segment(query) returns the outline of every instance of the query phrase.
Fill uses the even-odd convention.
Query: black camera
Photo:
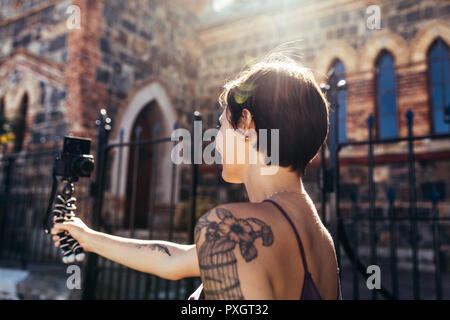
[[[64,140],[62,153],[56,157],[54,167],[55,175],[75,181],[76,181],[81,177],[89,177],[94,169],[94,157],[88,153],[90,153],[91,140],[87,139],[71,137],[65,136]]]

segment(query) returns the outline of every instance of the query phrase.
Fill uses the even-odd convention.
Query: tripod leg
[[[76,204],[76,198],[72,196],[74,189],[73,183],[68,182],[63,190],[63,195],[58,195],[55,203],[53,212],[56,217],[55,222],[59,222],[70,221],[71,218],[75,216]],[[57,235],[60,237],[60,246],[63,256],[62,261],[67,264],[75,263],[75,261],[80,262],[84,261],[85,257],[85,254],[82,247],[79,244],[68,232],[62,232]]]
[[[63,191],[65,203],[65,213],[64,217],[66,221],[70,221],[71,218],[75,216],[76,206],[75,204],[77,200],[72,195],[74,192],[74,186],[72,182],[68,182],[64,188]],[[71,246],[70,247],[71,253],[69,256],[68,263],[76,262],[74,261],[81,262],[85,260],[85,254],[82,247],[80,246],[78,242],[69,235],[69,239],[68,240]]]

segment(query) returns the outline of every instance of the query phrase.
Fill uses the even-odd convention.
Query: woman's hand
[[[78,242],[85,252],[92,251],[89,245],[88,237],[93,233],[93,230],[86,226],[82,220],[77,217],[72,217],[71,221],[67,221],[60,223],[54,222],[54,226],[51,230],[51,234],[53,234],[52,238],[54,242],[56,247],[60,247],[59,237],[57,234],[64,231],[69,234]]]

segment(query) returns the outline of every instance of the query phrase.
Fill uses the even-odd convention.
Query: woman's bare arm
[[[72,237],[78,241],[85,251],[95,253],[115,262],[119,263],[136,270],[156,275],[165,279],[176,280],[187,277],[198,277],[200,274],[195,244],[189,245],[177,244],[172,242],[156,240],[143,240],[126,238],[107,234],[95,231],[89,228],[78,218],[74,218],[73,221],[55,224],[52,230],[53,238],[57,247],[59,247],[59,238],[56,234],[64,230],[70,233]]]

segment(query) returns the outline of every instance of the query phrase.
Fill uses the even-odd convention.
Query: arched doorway
[[[19,113],[16,118],[14,123],[14,127],[13,129],[15,136],[14,147],[13,152],[17,153],[21,151],[22,150],[25,137],[26,127],[26,120],[28,109],[28,95],[29,94],[25,93],[21,101],[20,106]]]
[[[148,226],[147,219],[149,215],[150,205],[149,201],[152,190],[151,182],[152,180],[152,164],[153,144],[147,143],[138,146],[130,147],[128,158],[128,165],[126,185],[126,198],[124,227],[145,228]],[[162,117],[159,106],[154,100],[143,107],[141,111],[138,115],[133,125],[131,134],[130,141],[140,141],[154,138],[154,130],[157,123],[161,123]]]
[[[119,125],[115,126],[112,143],[128,142],[134,139],[133,134],[135,135],[137,124],[143,121],[138,118],[145,119],[145,113],[155,114],[160,129],[158,137],[170,137],[177,117],[167,91],[159,81],[152,79],[138,87],[127,101],[122,110],[118,115]],[[155,204],[158,208],[157,213],[163,213],[170,203],[173,185],[174,199],[178,199],[179,191],[179,166],[172,166],[171,153],[173,143],[159,143],[157,152],[158,157],[156,174],[150,171],[145,175],[138,166],[138,176],[147,175],[147,180],[151,181],[153,173],[155,197]],[[117,147],[113,152],[111,177],[109,189],[113,196],[120,204],[118,208],[119,212],[118,226],[130,227],[130,216],[131,202],[127,205],[127,194],[129,190],[130,172],[135,168],[130,163],[131,158],[130,154],[134,154],[134,149],[130,147]],[[150,203],[142,204],[143,209],[135,209],[136,214],[145,216],[144,225],[147,218]],[[144,187],[144,200],[139,201],[150,201],[149,196],[153,190]],[[150,123],[146,129],[149,136],[153,134],[154,124]],[[141,137],[146,134],[141,123]],[[137,222],[132,223],[138,227],[143,224]],[[147,183],[138,181],[137,184],[140,189],[139,183]],[[136,195],[136,199],[143,198]],[[174,175],[174,184],[171,179]],[[147,165],[151,168],[151,164]]]

